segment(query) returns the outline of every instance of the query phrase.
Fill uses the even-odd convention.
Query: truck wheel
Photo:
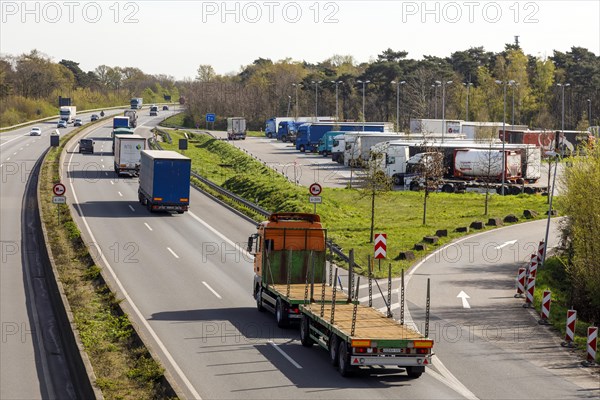
[[[421,367],[407,367],[406,369],[408,377],[412,379],[418,379],[422,374]]]
[[[278,298],[276,302],[276,310],[275,310],[277,325],[281,328],[286,328],[288,325],[288,320],[286,315],[285,314],[285,308],[281,299],[282,298]]]
[[[306,149],[304,145],[300,145],[299,147],[299,151],[301,152],[305,152]]]
[[[419,183],[414,181],[410,183],[410,190],[413,191],[419,191]]]
[[[442,192],[447,193],[454,193],[455,191],[454,185],[450,184],[451,183],[447,183],[442,186]]]
[[[305,315],[303,315],[302,318],[300,329],[300,334],[301,344],[305,347],[311,347],[314,343],[312,338],[310,338],[310,323],[309,318]]]
[[[516,185],[510,187],[510,194],[513,195],[517,195],[521,194],[521,187]]]
[[[393,184],[399,186],[397,185],[401,185],[401,180],[400,176],[396,175],[395,174],[392,178]]]
[[[342,340],[339,344],[338,351],[338,369],[341,375],[345,377],[349,376],[351,372],[351,367],[346,342]]]
[[[264,310],[262,296],[262,288],[259,288],[256,294],[256,301],[257,309],[259,312],[263,312]]]
[[[330,362],[335,368],[338,364],[338,336],[332,333],[329,339],[329,346]]]
[[[270,133],[268,133],[267,136],[270,140],[272,138],[272,134]]]

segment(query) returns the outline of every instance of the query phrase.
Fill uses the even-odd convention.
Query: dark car
[[[97,121],[99,118],[100,117],[96,114],[92,114],[91,117],[91,121]]]
[[[75,127],[80,126],[84,125],[83,124],[83,122],[80,118],[74,120],[74,125]]]
[[[85,138],[79,140],[79,153],[94,153],[94,146],[95,142],[91,139],[85,139]]]
[[[168,111],[169,109],[170,108],[166,105],[164,105],[162,109],[164,111]]]

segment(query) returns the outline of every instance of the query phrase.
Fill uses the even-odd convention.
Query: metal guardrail
[[[270,218],[271,212],[248,200],[244,199],[211,181],[197,173],[192,171],[191,175],[207,186],[221,195],[240,204],[258,214],[266,218]],[[349,263],[350,261],[350,257],[343,253],[340,247],[331,240],[327,240],[327,245],[332,253],[341,258],[344,262]],[[172,140],[169,133],[158,128],[155,128],[156,131]],[[158,142],[153,142],[158,149],[162,150],[162,148]],[[357,268],[361,268],[355,261],[353,265]],[[261,221],[253,221],[257,224]]]

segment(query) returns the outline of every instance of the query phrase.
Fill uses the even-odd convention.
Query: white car
[[[32,127],[29,134],[31,136],[41,136],[41,128],[37,127]]]

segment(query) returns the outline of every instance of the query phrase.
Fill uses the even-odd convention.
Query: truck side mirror
[[[247,251],[248,253],[252,253],[253,241],[254,241],[254,237],[253,235],[248,238],[247,247]]]

